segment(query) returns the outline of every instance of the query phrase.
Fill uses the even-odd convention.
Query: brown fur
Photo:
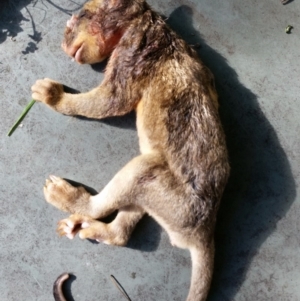
[[[191,285],[187,301],[202,301],[206,299],[212,276],[214,250],[213,235],[217,210],[229,173],[229,167],[225,139],[219,118],[217,97],[212,74],[197,57],[196,52],[192,49],[168,27],[159,15],[152,11],[144,0],[91,0],[84,7],[79,16],[74,16],[67,24],[63,45],[63,49],[79,63],[92,63],[101,61],[110,55],[103,81],[100,86],[86,93],[72,95],[64,92],[61,84],[49,79],[39,80],[32,86],[33,98],[43,102],[60,113],[71,115],[81,115],[93,118],[101,118],[126,114],[135,109],[137,113],[137,126],[140,144],[141,155],[129,162],[108,184],[98,195],[92,196],[82,188],[75,188],[62,179],[51,175],[44,186],[45,199],[58,208],[73,213],[69,218],[60,222],[58,232],[72,239],[78,231],[81,238],[90,238],[110,244],[121,245],[126,244],[132,231],[145,212],[154,217],[168,233],[172,244],[190,250],[193,264]],[[117,209],[117,217],[108,225],[95,220],[106,216]]]

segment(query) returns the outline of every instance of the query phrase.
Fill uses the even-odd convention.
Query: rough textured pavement
[[[124,287],[133,300],[184,300],[188,290],[190,277],[190,258],[188,252],[171,247],[166,233],[150,218],[145,218],[138,226],[127,248],[119,248],[73,239],[59,238],[55,232],[57,220],[68,216],[44,202],[42,189],[46,176],[53,174],[80,182],[100,190],[119,169],[138,152],[134,115],[99,121],[62,116],[40,104],[34,106],[22,124],[10,138],[5,135],[31,97],[30,88],[37,78],[49,77],[81,91],[89,90],[101,81],[103,66],[78,66],[63,53],[60,47],[64,25],[70,14],[78,10],[84,0],[1,0],[0,7],[0,268],[0,300],[52,300],[52,283],[61,272],[68,271],[75,275],[66,287],[71,300],[79,301],[90,300],[122,300],[122,296],[108,278],[112,273]],[[300,270],[300,202],[299,198],[300,128],[299,116],[300,68],[300,1],[295,0],[283,6],[279,0],[251,1],[227,0],[150,0],[150,4],[168,18],[169,24],[191,44],[195,45],[201,57],[214,73],[220,98],[220,111],[227,137],[232,169],[231,177],[222,202],[216,234],[216,257],[214,278],[208,301],[280,300],[295,301],[300,300],[299,274]],[[288,24],[295,26],[290,35],[284,32]]]

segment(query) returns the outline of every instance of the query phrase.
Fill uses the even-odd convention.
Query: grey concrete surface
[[[81,66],[75,64],[64,54],[60,47],[64,25],[70,14],[78,10],[84,0],[1,0],[0,7],[0,266],[0,299],[5,301],[20,300],[52,300],[52,283],[61,272],[68,271],[75,275],[65,288],[71,300],[119,300],[123,298],[110,281],[108,276],[112,273],[121,283],[133,300],[184,300],[188,290],[190,277],[190,257],[186,251],[172,248],[165,232],[150,218],[145,218],[138,226],[127,248],[119,248],[73,239],[60,238],[55,234],[56,222],[67,215],[46,204],[42,192],[44,180],[50,173],[81,182],[99,191],[127,161],[138,153],[134,115],[100,121],[73,118],[60,115],[39,104],[34,106],[22,124],[9,139],[6,135],[8,130],[30,99],[30,88],[37,78],[49,77],[82,91],[86,91],[97,85],[102,79],[101,67]],[[168,17],[169,24],[190,43],[196,45],[199,55],[214,73],[220,98],[220,111],[227,137],[232,173],[222,202],[216,233],[216,252],[215,273],[208,301],[280,300],[295,301],[300,300],[300,202],[299,198],[300,128],[299,116],[300,68],[300,2],[295,0],[284,6],[278,0],[250,1],[228,0],[150,0],[150,4],[157,10]],[[289,23],[295,27],[290,35],[285,33],[285,28]]]

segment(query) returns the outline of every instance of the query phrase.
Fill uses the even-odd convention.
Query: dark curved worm
[[[63,273],[58,277],[54,283],[53,288],[53,293],[55,301],[67,301],[64,296],[62,289],[62,288],[64,281],[68,279],[69,278],[69,274],[67,273]]]

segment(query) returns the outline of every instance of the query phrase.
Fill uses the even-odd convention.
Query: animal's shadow
[[[209,301],[232,300],[246,277],[247,271],[252,259],[266,239],[276,228],[277,222],[285,215],[295,198],[295,184],[287,157],[279,142],[275,131],[261,110],[258,101],[257,96],[244,86],[239,80],[237,73],[230,67],[225,58],[209,46],[195,29],[193,25],[193,20],[197,22],[198,13],[191,8],[183,5],[176,9],[170,16],[167,23],[189,43],[197,46],[197,50],[201,59],[211,70],[215,77],[220,104],[220,115],[227,138],[231,169],[231,175],[223,196],[216,229],[216,249],[215,270]]]
[[[106,124],[110,126],[126,129],[136,129],[136,116],[134,111],[131,112],[126,114],[122,116],[113,117],[109,117],[102,119],[95,119],[89,118],[82,116],[77,116],[75,117],[81,120],[97,122]]]

